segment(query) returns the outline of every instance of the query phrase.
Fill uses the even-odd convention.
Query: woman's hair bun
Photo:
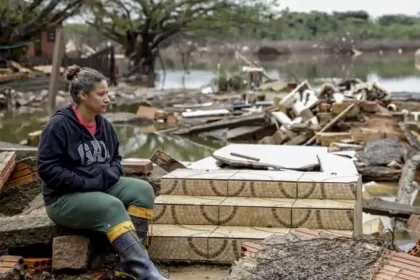
[[[67,67],[67,69],[65,71],[64,76],[67,81],[72,81],[77,74],[81,71],[81,69],[80,67],[76,65],[74,65]]]

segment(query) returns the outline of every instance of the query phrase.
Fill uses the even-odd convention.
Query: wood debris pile
[[[7,61],[7,67],[5,68],[0,68],[0,83],[3,83],[15,80],[22,79],[35,78],[35,73],[31,70],[22,66],[16,62],[12,61]]]

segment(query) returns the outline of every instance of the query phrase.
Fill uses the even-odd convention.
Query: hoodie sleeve
[[[65,156],[66,144],[64,130],[58,123],[58,121],[51,120],[49,124],[43,129],[37,155],[37,167],[39,176],[48,186],[48,188],[56,189],[65,192],[77,192],[100,191],[104,189],[104,185],[99,185],[99,182],[103,182],[103,175],[102,173],[97,176],[102,178],[84,178],[62,166],[61,159]]]
[[[113,154],[110,155],[111,157],[110,167],[108,167],[107,172],[107,187],[110,187],[115,184],[119,180],[123,173],[122,168],[121,162],[122,158],[119,153],[119,142],[118,137],[114,129],[110,123],[111,129],[112,137],[114,145],[114,150]]]

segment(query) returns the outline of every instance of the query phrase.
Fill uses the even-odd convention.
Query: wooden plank
[[[229,115],[230,113],[230,111],[226,109],[217,109],[215,110],[199,110],[188,112],[184,112],[180,115],[185,118],[204,117],[218,116],[223,115]]]
[[[363,198],[363,208],[364,212],[375,214],[380,214],[388,216],[400,216],[407,217],[413,214],[420,214],[420,207],[411,206],[395,202],[386,201],[379,198]]]
[[[327,147],[328,147],[332,144],[330,143],[338,142],[344,139],[351,139],[352,137],[352,135],[348,132],[320,132],[316,133],[316,142],[322,146]]]
[[[346,116],[347,112],[348,113],[354,108],[355,104],[353,103],[344,110],[338,115],[330,122],[322,128],[319,132],[324,132],[331,128],[339,121]],[[316,135],[309,140],[305,143],[305,145],[309,145],[313,143],[316,139]]]
[[[195,134],[199,133],[218,129],[223,128],[232,128],[247,125],[257,124],[261,125],[265,119],[265,114],[264,113],[260,114],[255,114],[247,116],[235,117],[231,119],[228,119],[205,124],[196,125],[188,128],[182,128],[175,131],[171,131],[172,134],[178,135]]]

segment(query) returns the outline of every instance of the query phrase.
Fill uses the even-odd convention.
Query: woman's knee
[[[130,219],[123,203],[117,198],[107,194],[99,192],[93,192],[89,193],[77,193],[70,195],[66,195],[62,197],[55,203],[47,207],[48,216],[56,223],[68,227],[86,229],[91,229],[103,232],[107,232],[109,228]]]
[[[132,202],[129,204],[135,205],[141,207],[149,208],[153,208],[155,199],[155,195],[154,190],[152,185],[145,181],[133,178],[132,185],[129,189]]]

